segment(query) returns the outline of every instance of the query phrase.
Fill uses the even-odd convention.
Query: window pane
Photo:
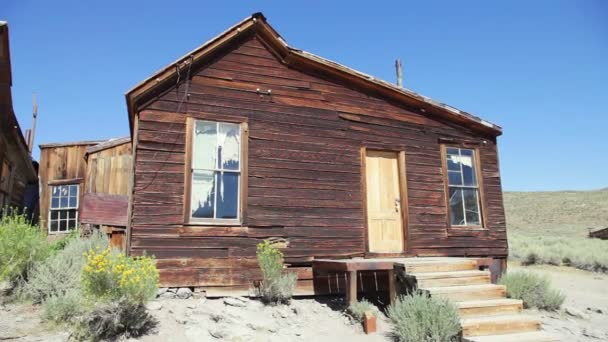
[[[220,175],[218,173],[218,195],[217,214],[217,218],[229,219],[233,219],[237,218],[239,173],[225,172]]]
[[[215,122],[203,121],[196,121],[195,127],[193,156],[192,165],[192,169],[213,169],[217,168],[217,125]]]
[[[215,194],[214,177],[214,172],[208,171],[194,171],[192,179],[192,188],[191,213],[193,218],[214,218],[214,198]]]
[[[451,185],[462,185],[462,182],[461,173],[459,172],[448,171],[448,184]]]
[[[68,219],[67,226],[68,230],[72,230],[76,228],[76,219],[70,219],[69,221]]]
[[[476,186],[477,184],[477,180],[476,180],[474,168],[472,166],[464,165],[463,163],[463,173],[464,185],[469,186]]]
[[[459,171],[460,171],[460,167],[459,162],[458,160],[459,156],[449,155],[447,157],[447,164],[448,170]]]
[[[59,199],[54,197],[51,200],[51,208],[54,209],[59,208]]]
[[[77,196],[78,192],[78,185],[70,185],[70,196]]]
[[[473,156],[473,150],[467,149],[460,149],[460,152],[462,156],[466,156],[471,157]]]
[[[59,231],[66,231],[67,229],[67,221],[65,220],[60,220],[59,223]]]
[[[68,216],[66,216],[70,219],[76,219],[76,210],[70,210],[67,212]]]
[[[447,154],[452,155],[459,155],[459,149],[455,148],[448,148],[446,149],[447,153]]]
[[[479,214],[479,208],[478,191],[475,189],[464,189],[463,192],[465,204],[466,212],[466,217],[467,225],[480,225]]]
[[[239,170],[240,141],[240,127],[238,124],[220,123],[219,126],[219,133],[218,137],[219,141],[219,148],[220,164],[222,169]]]
[[[449,201],[450,207],[450,219],[451,225],[463,225],[465,224],[464,220],[464,216],[462,202],[462,189],[456,188],[450,188],[449,191],[450,197]]]
[[[56,221],[51,221],[50,224],[50,230],[51,232],[55,232],[58,231],[58,222]]]
[[[52,189],[52,197],[56,197],[59,196],[60,192],[60,188],[57,186],[53,186]]]
[[[69,197],[69,207],[73,207],[71,208],[77,207],[77,197]]]
[[[59,215],[59,212],[57,211],[51,211],[50,215],[50,219],[53,220],[57,220]]]
[[[60,208],[64,208],[68,206],[68,198],[66,197],[61,197],[60,200]]]
[[[69,194],[69,190],[67,185],[64,185],[60,187],[60,196],[68,196]]]

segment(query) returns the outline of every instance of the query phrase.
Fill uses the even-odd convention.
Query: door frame
[[[365,240],[365,253],[373,255],[403,255],[407,254],[409,249],[408,242],[409,211],[408,204],[407,178],[406,165],[406,158],[405,151],[397,149],[383,148],[368,148],[364,146],[360,148],[361,174],[361,195],[363,207],[364,228]],[[367,198],[366,165],[366,161],[367,151],[393,152],[397,154],[398,169],[399,177],[400,200],[401,210],[403,245],[403,250],[399,253],[386,253],[370,252],[369,247],[369,237]]]

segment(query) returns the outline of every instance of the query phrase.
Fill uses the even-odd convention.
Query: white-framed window
[[[241,151],[242,145],[240,124],[202,120],[195,120],[193,125],[192,140],[190,206],[190,222],[229,224],[240,222],[241,170]]]
[[[49,212],[48,227],[49,233],[62,233],[71,231],[78,228],[79,190],[79,184],[66,184],[64,185],[57,185],[51,186],[51,192]]]
[[[445,155],[447,170],[447,178],[449,201],[448,200],[450,225],[454,227],[482,227],[482,222],[480,192],[477,170],[475,150],[455,147],[446,147],[445,151]]]

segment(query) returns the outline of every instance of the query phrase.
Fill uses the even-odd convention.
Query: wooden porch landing
[[[475,268],[488,266],[488,259],[449,257],[406,257],[402,258],[375,258],[365,259],[361,258],[347,259],[314,259],[312,264],[313,272],[317,270],[339,272],[345,272],[347,281],[346,292],[346,299],[349,304],[357,301],[357,272],[362,271],[387,271],[389,276],[389,297],[392,304],[396,296],[395,287],[396,283],[394,271],[395,266],[402,266],[408,271],[414,272],[416,270],[423,268],[429,272],[433,271],[438,272],[452,270],[458,268],[458,264],[469,265],[473,264]]]

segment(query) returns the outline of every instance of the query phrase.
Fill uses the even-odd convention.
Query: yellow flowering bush
[[[83,269],[81,281],[84,292],[91,297],[112,300],[125,300],[138,303],[144,303],[151,299],[155,296],[159,281],[159,273],[156,267],[154,258],[148,256],[133,258],[120,253],[113,252],[110,246],[106,249],[92,249],[85,253],[86,261],[85,265]]]

